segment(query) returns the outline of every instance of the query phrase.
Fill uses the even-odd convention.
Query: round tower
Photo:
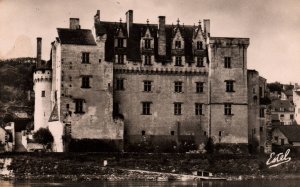
[[[50,67],[48,63],[46,63],[41,60],[41,50],[42,40],[41,38],[37,38],[37,57],[36,68],[34,72],[33,78],[34,86],[35,97],[34,116],[34,131],[36,131],[40,128],[47,128],[48,126],[48,121],[51,114],[51,92],[52,76],[51,65]]]

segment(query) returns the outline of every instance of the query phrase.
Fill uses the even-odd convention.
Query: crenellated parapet
[[[34,76],[33,79],[34,83],[39,82],[44,82],[42,81],[49,82],[47,81],[51,82],[52,80],[52,75],[51,70],[38,70],[34,72]]]

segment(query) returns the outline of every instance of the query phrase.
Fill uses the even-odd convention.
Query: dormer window
[[[203,57],[197,57],[197,67],[204,67],[204,62],[203,64],[204,60],[203,62]]]
[[[181,41],[175,41],[175,49],[181,49]]]
[[[198,50],[202,50],[203,48],[203,42],[201,41],[197,41],[197,48]]]
[[[175,61],[175,66],[182,66],[182,57],[180,56],[176,56]]]
[[[151,56],[149,55],[145,55],[144,58],[145,62],[143,63],[146,65],[151,65]]]
[[[122,48],[123,46],[124,48],[124,42],[123,41],[124,39],[123,38],[119,38],[118,41],[118,47]]]
[[[118,59],[117,63],[120,64],[124,64],[124,55],[118,55]]]
[[[144,45],[145,49],[150,49],[151,47],[151,40],[149,39],[145,39],[145,47]]]

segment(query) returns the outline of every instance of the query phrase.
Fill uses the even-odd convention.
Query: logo
[[[291,159],[291,157],[288,157],[288,155],[290,151],[290,149],[287,149],[285,153],[280,153],[276,155],[274,152],[271,153],[269,158],[266,163],[267,166],[269,166],[269,168],[278,166],[284,163],[286,163],[290,161]]]

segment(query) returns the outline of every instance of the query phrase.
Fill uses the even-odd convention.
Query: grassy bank
[[[7,167],[15,174],[10,178],[19,179],[36,179],[59,180],[156,180],[159,175],[150,174],[127,171],[126,169],[146,170],[167,173],[191,174],[192,170],[204,170],[212,172],[219,176],[237,178],[240,176],[245,179],[254,178],[274,178],[281,176],[296,178],[300,175],[300,159],[294,158],[289,162],[273,168],[268,168],[265,163],[268,158],[267,156],[228,155],[211,155],[189,154],[157,154],[127,153],[82,153],[78,154],[74,153],[63,154],[55,153],[24,153],[22,154],[10,154],[0,155],[0,158],[12,158],[11,165]],[[108,160],[108,165],[103,167],[103,160]]]

